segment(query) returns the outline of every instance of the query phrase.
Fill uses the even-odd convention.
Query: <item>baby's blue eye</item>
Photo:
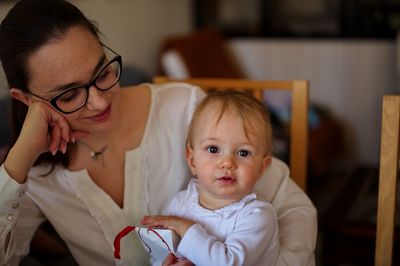
[[[219,148],[216,146],[210,146],[205,149],[210,153],[218,153],[219,152]]]
[[[251,152],[247,150],[239,150],[237,153],[238,156],[243,157],[247,157],[251,155]]]

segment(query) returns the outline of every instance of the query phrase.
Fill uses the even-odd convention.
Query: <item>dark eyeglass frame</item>
[[[89,90],[93,85],[97,89],[104,92],[110,89],[116,85],[120,79],[122,71],[122,57],[113,50],[104,44],[101,45],[106,48],[110,51],[116,55],[100,69],[94,78],[89,82],[85,84],[74,87],[64,90],[55,96],[49,99],[43,97],[35,94],[29,91],[26,92],[40,99],[49,103],[53,107],[60,112],[66,114],[70,114],[77,111],[87,104],[89,96]],[[65,94],[71,91],[78,89],[79,88],[84,88],[86,91],[86,98],[84,102],[78,107],[71,111],[65,111],[59,108],[57,104],[57,100]],[[96,86],[96,81],[103,70],[110,66],[113,62],[118,62],[119,66],[119,70],[117,74],[117,77],[114,83],[104,90]]]

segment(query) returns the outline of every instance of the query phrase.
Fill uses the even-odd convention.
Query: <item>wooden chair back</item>
[[[376,234],[375,263],[376,266],[383,266],[392,265],[393,242],[395,223],[396,203],[397,183],[399,152],[400,113],[400,95],[385,95],[383,98],[382,117],[381,136],[380,159],[379,178],[378,206],[377,215],[377,230]]]
[[[176,81],[186,82],[200,87],[207,92],[214,90],[229,89],[244,91],[252,94],[258,99],[263,101],[263,92],[266,90],[283,90],[291,92],[291,108],[290,131],[290,154],[289,165],[291,172],[291,176],[294,180],[304,191],[306,190],[307,172],[308,142],[308,116],[309,94],[309,82],[305,80],[270,81],[264,81],[240,79],[227,79],[205,78],[190,78],[177,80],[162,76],[158,76],[153,79],[154,84]]]

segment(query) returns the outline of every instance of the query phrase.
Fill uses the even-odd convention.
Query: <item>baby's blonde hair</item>
[[[262,127],[265,133],[266,155],[272,155],[272,131],[268,109],[264,105],[264,104],[251,95],[243,92],[230,90],[219,90],[208,94],[198,106],[195,111],[191,122],[189,126],[188,134],[186,142],[187,147],[193,148],[193,137],[195,133],[195,129],[197,126],[199,118],[205,109],[210,106],[215,106],[215,111],[219,111],[219,116],[216,122],[217,124],[226,111],[232,111],[237,114],[241,122],[246,135],[248,138],[248,132],[252,129],[254,129],[254,124],[250,123],[255,121],[263,124]]]

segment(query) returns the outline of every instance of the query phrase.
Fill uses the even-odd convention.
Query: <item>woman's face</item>
[[[96,37],[83,27],[75,26],[70,28],[62,38],[51,41],[28,58],[28,71],[30,78],[28,85],[30,91],[34,94],[46,99],[50,99],[66,89],[86,84],[94,79],[101,68],[110,60],[112,56],[106,56],[103,48]],[[63,114],[69,124],[74,129],[94,133],[112,129],[117,117],[119,97],[118,98],[119,85],[118,83],[110,89],[106,91],[101,91],[92,86],[90,87],[88,101],[84,107],[70,114]],[[31,101],[40,101],[42,100],[32,95],[29,95]]]

